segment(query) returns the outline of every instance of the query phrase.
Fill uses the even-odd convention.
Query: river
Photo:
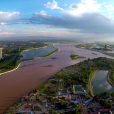
[[[108,83],[107,79],[108,71],[102,70],[101,70],[97,72],[94,77],[92,81],[93,91],[94,96],[95,94],[99,94],[99,93],[107,91],[108,92],[113,92],[114,90],[114,88]]]
[[[61,50],[58,52],[48,57],[41,59],[38,60],[38,59],[31,61],[26,62],[20,65],[19,69],[18,69],[12,72],[0,76],[0,114],[3,114],[4,111],[13,104],[19,99],[23,96],[39,86],[54,74],[58,72],[65,67],[68,66],[78,63],[81,61],[87,60],[88,58],[92,59],[93,58],[103,57],[114,58],[107,55],[102,54],[102,53],[89,50],[76,48],[76,47],[71,44],[54,44],[54,46]],[[80,56],[84,56],[87,58],[83,58],[75,60],[71,60],[70,56],[71,54],[72,53],[76,54]],[[53,67],[44,67],[47,66],[50,65]],[[96,55],[94,54],[91,53],[96,53]],[[57,58],[55,59],[52,58]]]

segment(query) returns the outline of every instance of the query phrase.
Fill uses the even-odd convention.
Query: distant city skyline
[[[0,5],[0,39],[6,37],[14,37],[35,36],[39,36],[63,38],[71,38],[77,39],[81,38],[83,39],[100,40],[98,39],[107,40],[114,40],[114,4],[113,0],[61,0],[31,0],[5,0],[1,0]]]

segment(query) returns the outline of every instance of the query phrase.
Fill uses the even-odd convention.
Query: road
[[[18,56],[19,52],[11,59],[11,60],[1,65],[0,66],[1,67],[10,63],[11,62]]]

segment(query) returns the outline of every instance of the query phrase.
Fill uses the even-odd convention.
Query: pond
[[[101,70],[97,72],[94,77],[92,81],[93,91],[94,96],[95,94],[99,94],[99,93],[107,91],[108,92],[113,92],[114,90],[114,88],[108,83],[107,79],[108,71]]]
[[[35,57],[41,57],[47,55],[52,52],[56,50],[55,48],[50,45],[50,46],[44,48],[34,49],[22,52],[22,53],[23,58],[21,59],[31,59]]]

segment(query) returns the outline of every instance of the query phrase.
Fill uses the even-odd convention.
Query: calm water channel
[[[108,83],[107,78],[108,71],[105,71],[101,70],[97,72],[94,77],[92,81],[93,91],[94,95],[105,91],[109,92],[113,92],[114,90],[114,88]]]
[[[21,59],[30,59],[36,57],[41,57],[46,55],[56,50],[57,49],[53,48],[51,45],[45,48],[33,49],[28,51],[24,51],[22,54],[23,58]]]

